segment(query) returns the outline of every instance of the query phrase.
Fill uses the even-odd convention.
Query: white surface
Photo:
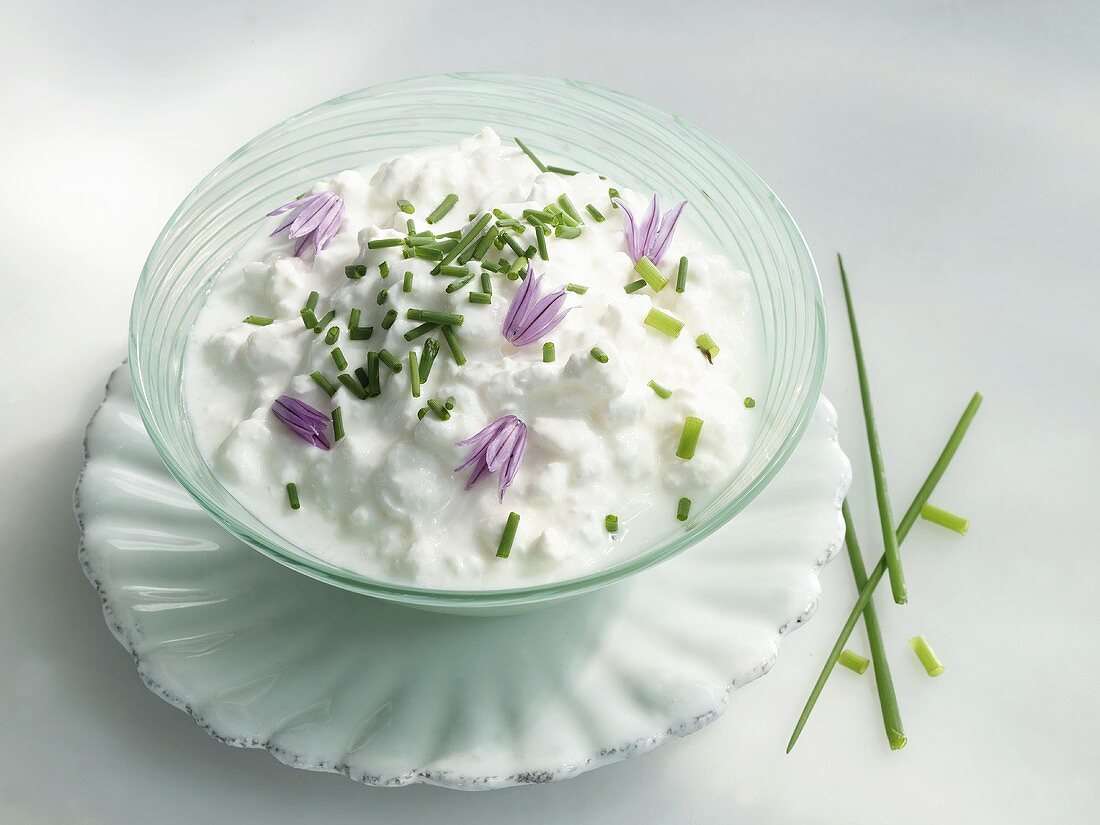
[[[5,564],[0,596],[0,822],[26,823],[173,822],[606,822],[611,817],[649,823],[1084,822],[1097,806],[1096,633],[1096,408],[1100,393],[1095,209],[1100,178],[1100,15],[1093,4],[1036,4],[1032,11],[946,2],[886,12],[877,4],[809,4],[790,12],[649,3],[563,3],[525,7],[502,21],[497,3],[344,4],[329,11],[289,2],[245,5],[221,1],[164,7],[6,2],[0,12],[0,180],[0,281],[6,303],[0,346],[5,358],[0,430],[0,520]],[[99,400],[102,378],[122,357],[130,291],[157,230],[191,185],[238,144],[292,111],[366,83],[458,67],[571,74],[644,96],[724,138],[781,193],[817,254],[832,309],[840,297],[831,253],[843,249],[854,281],[897,509],[904,508],[973,388],[985,391],[987,402],[936,500],[973,520],[965,540],[921,523],[906,544],[910,605],[880,604],[910,745],[897,754],[885,747],[871,678],[836,673],[793,755],[782,746],[854,594],[843,559],[826,569],[824,605],[809,626],[790,637],[779,667],[744,691],[716,725],[652,754],[557,785],[464,796],[431,787],[377,791],[337,777],[293,772],[260,753],[226,749],[144,689],[99,617],[96,599],[75,562],[76,529],[68,499],[80,463],[80,430]],[[869,556],[876,545],[874,515],[844,317],[834,311],[827,391],[838,406],[857,476],[853,502]],[[915,632],[927,635],[949,668],[938,680],[926,678],[904,644]]]

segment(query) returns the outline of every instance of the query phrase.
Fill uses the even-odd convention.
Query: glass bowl
[[[424,77],[370,87],[330,100],[281,122],[238,150],[200,182],[170,218],[151,251],[137,286],[130,320],[130,374],[139,411],[155,447],[173,475],[212,517],[253,548],[300,573],[349,590],[426,609],[481,613],[525,609],[604,586],[677,555],[733,518],[767,485],[800,440],[817,401],[824,373],[826,346],[824,307],[815,265],[798,228],[778,198],[744,162],[717,141],[680,118],[624,94],[586,83],[556,78],[490,73],[463,73]],[[199,453],[183,398],[186,338],[214,279],[274,207],[285,202],[317,180],[349,168],[369,166],[410,150],[454,143],[490,125],[503,136],[520,135],[543,155],[599,172],[639,192],[657,191],[667,203],[686,197],[692,205],[684,217],[693,230],[752,276],[763,339],[765,389],[756,393],[761,420],[746,460],[724,489],[675,533],[660,538],[628,559],[580,577],[525,587],[489,590],[450,590],[405,586],[367,577],[327,564],[273,531],[224,488]]]

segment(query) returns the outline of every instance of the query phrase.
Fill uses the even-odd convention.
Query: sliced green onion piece
[[[260,326],[266,326],[272,324],[274,319],[268,317],[253,315],[249,315],[244,320],[245,323]]]
[[[838,658],[838,663],[847,668],[860,675],[864,674],[870,665],[870,660],[863,656],[848,649],[843,650]]]
[[[688,274],[688,261],[687,257],[681,257],[678,264],[675,292],[680,293],[685,292]]]
[[[609,514],[605,516],[605,528],[608,533],[614,533],[618,531],[619,527],[619,521],[617,515],[613,514]]]
[[[453,328],[448,325],[442,327],[443,337],[451,352],[456,365],[461,366],[466,363],[466,359]]]
[[[634,268],[637,273],[651,288],[655,292],[659,292],[667,286],[668,280],[650,260],[648,257],[643,256],[635,263]]]
[[[920,515],[924,519],[964,535],[968,532],[968,520],[926,502],[922,507]]]
[[[517,145],[528,157],[535,165],[540,172],[547,172],[548,168],[520,138],[514,137],[513,139]]]
[[[360,279],[365,276],[367,269],[365,265],[360,264],[358,265],[349,265],[345,267],[345,274],[348,279]]]
[[[402,365],[387,349],[383,348],[376,353],[379,361],[386,366],[395,374],[402,372]]]
[[[340,383],[361,400],[368,398],[366,389],[353,375],[346,373],[340,373],[337,377]]]
[[[286,491],[291,509],[296,510],[300,509],[300,501],[297,486],[295,483],[291,482],[286,485]]]
[[[590,350],[590,354],[597,362],[607,364],[609,359],[606,353],[598,347],[594,347]]]
[[[388,277],[390,272],[389,265],[387,261],[382,261],[379,265],[380,278],[384,280]]]
[[[556,353],[555,344],[552,342],[544,342],[542,350],[543,363],[553,363],[556,359]]]
[[[413,273],[410,271],[406,271],[403,277],[402,290],[405,293],[411,293],[413,285]]]
[[[331,397],[335,394],[338,388],[322,373],[319,371],[310,372],[310,376],[327,395]]]
[[[449,420],[451,416],[449,411],[444,404],[435,399],[430,399],[427,403],[430,410],[441,420]]]
[[[417,414],[418,419],[423,420],[426,416],[428,410],[427,406],[422,408],[418,409]]]
[[[509,515],[497,549],[496,556],[499,558],[508,558],[514,542],[520,519],[520,515],[512,511]]]
[[[680,521],[686,521],[689,516],[691,507],[691,500],[685,496],[679,499],[677,507],[677,519]]]
[[[345,434],[342,416],[342,411],[341,407],[335,407],[332,412],[331,417],[334,435],[334,441],[338,441],[344,438]]]
[[[456,404],[456,401],[453,395],[446,398],[445,403],[445,407],[449,410],[453,410]]]
[[[586,211],[598,222],[604,222],[606,219],[604,215],[592,204],[586,204]]]
[[[672,396],[672,391],[664,387],[653,380],[650,380],[647,385],[662,399],[667,399]]]
[[[677,457],[686,460],[690,460],[694,456],[700,436],[701,431],[703,424],[703,420],[697,417],[690,416],[685,419],[678,446],[676,452]]]
[[[917,636],[910,639],[909,643],[929,676],[934,677],[941,675],[944,672],[945,668],[936,655],[930,646],[927,640],[922,636]]]
[[[415,308],[409,308],[406,313],[406,318],[410,320],[424,322],[430,322],[441,325],[457,326],[461,326],[464,320],[464,316],[460,314],[440,312]]]
[[[632,282],[624,287],[624,291],[629,294],[636,292],[645,287],[648,283],[643,279],[639,279],[639,280]]]
[[[437,243],[436,235],[430,233],[424,233],[416,235],[410,235],[404,239],[404,244],[409,247],[418,247],[431,246]]]
[[[411,249],[411,256],[419,259],[435,261],[440,261],[444,258],[445,252],[433,246],[422,246]]]
[[[403,337],[408,341],[412,341],[421,336],[436,329],[440,326],[438,323],[431,322],[427,322],[421,324],[405,333]]]
[[[415,207],[410,201],[403,199],[398,199],[397,204],[399,210],[407,214],[413,214],[415,211]]]
[[[330,354],[333,361],[337,369],[342,371],[346,369],[348,365],[347,359],[346,358],[339,347],[334,347]]]
[[[395,309],[389,309],[380,324],[383,330],[389,330],[399,315]]]
[[[713,363],[714,359],[719,353],[719,348],[710,335],[705,332],[696,337],[696,346],[707,359],[709,363]]]
[[[354,341],[365,340],[369,340],[373,334],[373,326],[369,326],[367,327],[350,327],[348,333],[349,339]]]
[[[377,238],[368,241],[367,248],[372,250],[402,246],[404,243],[404,239],[400,238]]]
[[[643,322],[646,325],[674,339],[678,337],[684,325],[683,322],[653,306],[649,311]]]
[[[568,214],[577,224],[583,224],[584,222],[580,214],[576,209],[568,195],[563,194],[558,197],[557,201],[567,215]]]
[[[492,294],[481,292],[470,292],[468,298],[471,304],[488,305],[492,303]]]
[[[420,379],[417,356],[415,351],[409,350],[409,369],[410,387],[411,393],[414,398],[420,397]]]
[[[528,260],[525,256],[520,256],[514,261],[507,271],[507,277],[511,280],[516,280],[521,277],[520,273],[525,270]]]
[[[551,223],[554,216],[549,212],[544,210],[528,209],[523,210],[523,217],[537,226],[540,224],[546,225]]]
[[[459,199],[457,194],[452,193],[447,195],[439,205],[427,216],[426,221],[429,225],[436,223],[446,216],[457,203]]]
[[[566,290],[574,293],[580,295],[584,295],[588,291],[588,287],[578,284],[570,283],[566,285]]]

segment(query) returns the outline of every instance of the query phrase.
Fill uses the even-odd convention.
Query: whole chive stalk
[[[410,271],[406,271],[403,276],[402,291],[405,293],[411,293],[413,286],[413,273]]]
[[[841,652],[838,661],[839,664],[860,675],[864,674],[870,665],[870,660],[850,650],[846,649]]]
[[[406,318],[409,320],[434,323],[439,325],[460,326],[464,320],[464,316],[460,314],[441,312],[416,308],[409,308],[406,313]]]
[[[914,651],[929,676],[934,677],[941,675],[944,672],[945,668],[933,651],[926,639],[922,636],[917,636],[909,639],[909,645]]]
[[[244,320],[245,323],[259,326],[266,326],[272,324],[274,319],[268,317],[253,315],[249,315]]]
[[[869,576],[850,612],[849,616],[813,687],[785,750],[790,753],[796,743],[860,616],[871,599],[874,590],[887,571],[885,552]],[[898,545],[902,543],[918,517],[920,510],[932,493],[952,460],[983,400],[980,393],[974,393],[935,464],[898,525],[896,534]]]
[[[586,206],[586,211],[594,218],[596,222],[604,222],[606,219],[604,215],[593,205],[589,203]]]
[[[676,285],[675,289],[677,293],[684,293],[686,288],[688,273],[688,257],[681,257],[678,264],[677,272]]]
[[[624,290],[628,295],[638,291],[646,286],[648,284],[644,279],[640,279],[624,286]]]
[[[690,416],[685,419],[675,456],[685,460],[690,460],[694,456],[700,436],[704,420],[694,416]]]
[[[662,399],[667,399],[671,397],[672,391],[664,387],[653,380],[650,380],[647,385]]]
[[[659,292],[667,286],[668,280],[652,262],[648,257],[643,256],[635,263],[634,268],[637,273],[650,287],[655,292]]]
[[[558,197],[557,201],[565,213],[571,217],[577,224],[583,224],[584,222],[582,217],[573,204],[568,195],[564,193]]]
[[[519,137],[514,137],[513,139],[517,145],[523,152],[534,164],[538,168],[539,172],[547,172],[548,168]]]
[[[710,335],[705,332],[696,337],[696,346],[702,353],[709,363],[713,363],[714,359],[719,354],[719,348]]]
[[[299,510],[301,505],[296,483],[291,482],[286,485],[286,490],[290,506],[292,510]]]
[[[566,290],[574,293],[580,295],[584,295],[588,291],[588,287],[579,284],[567,283]]]
[[[691,507],[691,500],[685,497],[679,499],[677,510],[677,519],[680,521],[686,521],[689,516]]]
[[[319,300],[319,292],[313,290],[308,297],[305,306],[308,309],[316,311]]]
[[[445,289],[446,293],[451,294],[464,288],[474,279],[475,275],[471,273],[461,277],[451,282]]]
[[[403,337],[407,341],[411,341],[438,328],[440,324],[433,322],[427,322],[421,324],[405,333]]]
[[[477,221],[458,241],[451,249],[441,263],[440,268],[442,270],[466,250],[473,248],[479,237],[493,219],[491,213],[484,213]]]
[[[418,361],[417,356],[415,351],[410,350],[409,355],[409,368],[410,388],[412,397],[416,398],[420,397],[421,384],[420,379]]]
[[[340,373],[337,377],[340,383],[351,393],[361,400],[368,398],[366,389],[353,375],[346,373]]]
[[[335,319],[336,311],[333,309],[327,312],[323,317],[319,319],[314,327],[314,332],[319,333]]]
[[[421,356],[419,362],[419,372],[421,384],[428,380],[432,366],[439,352],[440,346],[437,339],[433,338],[427,338],[424,343]]]
[[[357,265],[349,265],[345,267],[345,276],[350,279],[360,279],[365,276],[367,269],[365,265],[359,264]]]
[[[383,330],[389,330],[399,315],[395,309],[388,310],[380,324]]]
[[[313,310],[306,308],[302,308],[300,311],[300,315],[303,321],[304,326],[309,329],[315,328],[318,324],[318,320]]]
[[[548,261],[549,259],[546,243],[546,235],[545,231],[541,225],[536,225],[535,229],[537,250],[540,258],[544,261]]]
[[[334,347],[330,354],[333,361],[338,371],[346,370],[348,364],[347,360],[339,347]]]
[[[469,302],[473,304],[488,305],[492,303],[492,294],[481,292],[470,292],[468,296]]]
[[[330,327],[325,336],[325,343],[330,346],[336,343],[339,337],[339,327],[334,325],[335,326]]]
[[[380,364],[381,360],[378,352],[370,351],[367,356],[366,381],[364,382],[362,376],[357,375],[367,390],[368,397],[378,397],[381,393]]]
[[[750,409],[755,408],[756,402],[754,398],[750,396],[746,396],[743,403],[745,408]]]
[[[646,325],[674,339],[678,337],[684,326],[683,322],[653,306],[648,312],[643,322]]]
[[[381,305],[385,304],[388,299],[388,290],[383,289],[378,293],[376,301],[377,305]]]
[[[590,351],[590,355],[598,362],[602,364],[608,363],[609,358],[605,352],[599,347],[593,347]]]
[[[560,226],[555,229],[555,237],[566,239],[574,239],[578,237],[582,234],[582,230],[578,227]]]
[[[482,292],[491,296],[493,293],[492,281],[489,272],[482,272],[480,279],[482,290]]]
[[[848,281],[842,258],[838,253],[837,258],[849,319],[873,473],[884,545],[892,592],[896,603],[903,604],[907,601],[907,590],[895,531],[893,514],[886,479],[886,471],[877,429],[861,342]]]
[[[499,558],[508,558],[514,542],[520,519],[519,515],[512,511],[509,515],[499,543],[496,555]]]
[[[616,533],[619,528],[619,521],[617,515],[613,514],[609,514],[605,516],[605,528],[608,533]]]
[[[338,441],[344,438],[345,434],[342,416],[342,408],[338,406],[334,408],[331,415],[334,437],[334,441]]]
[[[396,247],[404,245],[404,238],[378,238],[368,241],[367,248],[372,250]]]
[[[457,194],[452,193],[447,195],[439,205],[427,216],[426,221],[429,225],[435,224],[445,217],[457,203],[459,199]]]
[[[315,371],[309,374],[313,381],[330,397],[334,395],[338,389],[324,374],[319,371]]]
[[[499,229],[495,226],[491,226],[474,247],[472,258],[481,260],[492,245],[499,233]]]
[[[442,402],[431,398],[427,403],[430,410],[432,412],[441,420],[449,420],[451,416],[450,412]]]
[[[448,325],[442,326],[442,332],[444,339],[448,346],[456,365],[461,366],[466,363],[466,359],[453,328]]]
[[[379,361],[391,370],[395,374],[402,372],[402,364],[386,348],[382,348],[377,354]]]
[[[955,531],[962,535],[967,535],[969,520],[927,503],[922,506],[920,515],[923,519]]]
[[[414,214],[415,210],[414,205],[409,201],[404,199],[400,199],[396,201],[399,210],[407,214]]]

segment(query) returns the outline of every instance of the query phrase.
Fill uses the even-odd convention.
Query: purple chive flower
[[[292,431],[295,435],[313,445],[324,450],[329,450],[330,446],[326,433],[331,418],[310,405],[294,397],[282,395],[272,405],[273,414]]]
[[[562,288],[545,296],[541,296],[542,275],[534,279],[531,267],[528,263],[525,277],[512,301],[504,321],[502,330],[503,336],[517,348],[533,343],[554,329],[572,308],[559,311],[566,298],[566,289]]]
[[[272,237],[289,229],[288,237],[298,240],[293,253],[296,258],[312,242],[316,254],[323,250],[330,242],[338,230],[345,212],[344,200],[334,192],[325,191],[317,194],[307,195],[279,207],[267,215],[272,216],[293,212],[271,233]]]
[[[505,491],[512,483],[526,450],[527,428],[524,422],[514,415],[504,415],[470,438],[457,442],[459,446],[471,446],[472,450],[467,459],[455,472],[461,472],[471,467],[475,468],[466,484],[466,490],[472,487],[489,474],[499,471],[498,484],[499,499],[502,503]]]
[[[625,223],[625,235],[630,256],[635,263],[643,256],[648,258],[654,265],[659,265],[663,256],[669,245],[677,222],[687,203],[686,199],[662,215],[660,211],[658,196],[654,193],[648,210],[640,224],[626,202],[616,197],[612,200],[623,210]]]

